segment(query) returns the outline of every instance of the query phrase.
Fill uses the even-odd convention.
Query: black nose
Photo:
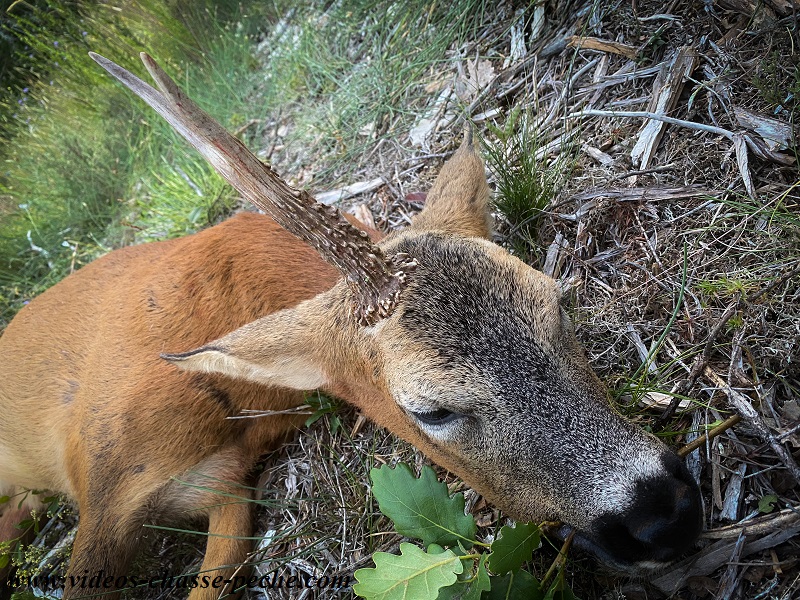
[[[624,513],[610,514],[598,520],[595,527],[595,539],[615,563],[625,567],[641,563],[666,563],[676,558],[687,550],[697,538],[702,528],[702,506],[699,488],[680,459],[672,453],[662,458],[665,469],[663,474],[638,482],[635,489],[634,503]]]

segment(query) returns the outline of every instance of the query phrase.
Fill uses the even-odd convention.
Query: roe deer
[[[521,520],[560,520],[576,531],[575,542],[618,570],[639,573],[670,561],[691,546],[702,526],[700,490],[679,459],[662,442],[618,416],[609,404],[606,389],[591,370],[561,304],[558,284],[487,240],[489,187],[469,133],[455,155],[444,165],[422,211],[408,228],[374,243],[331,208],[315,204],[307,193],[293,190],[187,98],[148,55],[141,56],[159,91],[103,57],[92,58],[148,103],[190,141],[241,194],[270,215],[243,214],[192,236],[115,250],[71,275],[22,308],[0,339],[0,494],[40,488],[63,493],[77,502],[80,522],[68,573],[126,574],[144,523],[207,518],[209,534],[202,572],[228,576],[247,556],[252,525],[250,503],[221,501],[218,492],[241,496],[256,459],[302,425],[302,417],[286,414],[257,419],[230,420],[246,409],[284,410],[303,404],[303,391],[321,388],[346,401],[459,476],[506,513]],[[217,598],[219,590],[195,588],[190,599]],[[63,598],[76,598],[82,591],[67,587]]]

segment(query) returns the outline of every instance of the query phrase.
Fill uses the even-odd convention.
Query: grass
[[[230,128],[262,115],[262,107],[248,105],[257,72],[251,53],[258,12],[249,17],[223,3],[195,3],[183,13],[172,12],[159,0],[142,0],[128,4],[120,13],[100,4],[76,19],[73,11],[63,11],[55,1],[36,20],[16,22],[17,33],[38,62],[38,77],[18,90],[17,99],[0,106],[5,131],[0,182],[0,330],[22,304],[69,273],[111,249],[128,243],[186,234],[207,225],[232,205],[232,194],[206,164],[188,152],[168,126],[108,76],[86,55],[92,49],[141,74],[142,68],[136,65],[138,51],[145,48],[182,82],[199,103]],[[48,37],[48,27],[58,19],[70,21],[60,23],[61,40]],[[220,21],[218,13],[227,8],[231,21]]]
[[[432,3],[421,0],[400,3],[381,0],[354,0],[335,4],[324,10],[314,7],[288,15],[280,27],[274,28],[262,46],[267,85],[263,95],[269,101],[276,96],[283,98],[277,108],[283,119],[296,125],[291,142],[309,147],[308,152],[317,154],[326,166],[317,176],[350,174],[377,140],[392,137],[410,128],[428,100],[423,87],[435,80],[450,51],[461,46],[491,15],[486,12],[491,5],[484,0],[461,0],[451,3]]]
[[[232,131],[252,123],[247,132],[257,145],[272,114],[293,124],[288,145],[298,150],[300,164],[319,161],[327,167],[317,174],[318,179],[353,172],[367,147],[410,126],[428,96],[423,91],[450,50],[459,46],[485,18],[486,0],[462,0],[454,4],[360,0],[327,6],[314,2],[264,8],[258,3],[211,2],[192,3],[179,10],[160,0],[136,0],[118,11],[104,5],[67,10],[53,0],[33,18],[21,17],[9,27],[34,58],[36,76],[0,107],[4,136],[0,187],[0,330],[24,303],[66,275],[109,250],[127,244],[189,234],[227,215],[235,199],[232,191],[161,120],[103,72],[86,55],[91,49],[142,75],[136,55],[146,48],[203,108]],[[59,31],[59,39],[51,38],[49,31]],[[262,41],[255,53],[257,32]]]
[[[531,264],[536,263],[536,256],[541,254],[538,231],[539,221],[574,169],[575,149],[568,139],[563,138],[556,159],[549,159],[545,147],[550,140],[537,128],[533,113],[518,104],[509,113],[502,125],[488,124],[489,131],[496,141],[483,140],[483,146],[488,165],[495,175],[497,188],[494,203],[507,222],[505,243],[513,253]]]

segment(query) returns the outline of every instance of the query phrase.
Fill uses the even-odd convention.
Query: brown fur
[[[333,286],[338,275],[315,252],[262,215],[242,213],[218,226],[185,238],[121,249],[105,256],[67,278],[23,308],[0,339],[0,495],[13,488],[48,489],[68,494],[79,503],[81,527],[75,543],[70,574],[102,568],[111,573],[124,573],[144,522],[184,520],[209,514],[214,535],[249,535],[249,503],[233,503],[217,508],[222,496],[197,491],[170,479],[187,480],[204,487],[225,488],[216,480],[231,481],[230,493],[239,495],[255,460],[302,424],[302,417],[280,416],[262,419],[225,420],[245,409],[286,409],[302,403],[304,394],[227,378],[179,371],[158,356],[164,349],[195,347],[266,314],[295,304]],[[249,544],[210,536],[203,570],[244,561]],[[6,523],[20,518],[20,511],[7,511]]]

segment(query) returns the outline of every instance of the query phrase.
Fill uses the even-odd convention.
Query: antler
[[[354,295],[354,313],[361,325],[369,326],[392,314],[409,273],[416,267],[416,261],[401,253],[386,257],[380,248],[371,243],[367,234],[347,222],[335,207],[319,204],[307,191],[294,189],[281,179],[270,166],[260,161],[240,142],[194,103],[146,52],[139,55],[158,87],[159,91],[108,59],[91,52],[91,58],[141,98],[166,120],[203,155],[222,176],[248,200],[269,215],[282,227],[315,248],[324,260],[341,272]]]

